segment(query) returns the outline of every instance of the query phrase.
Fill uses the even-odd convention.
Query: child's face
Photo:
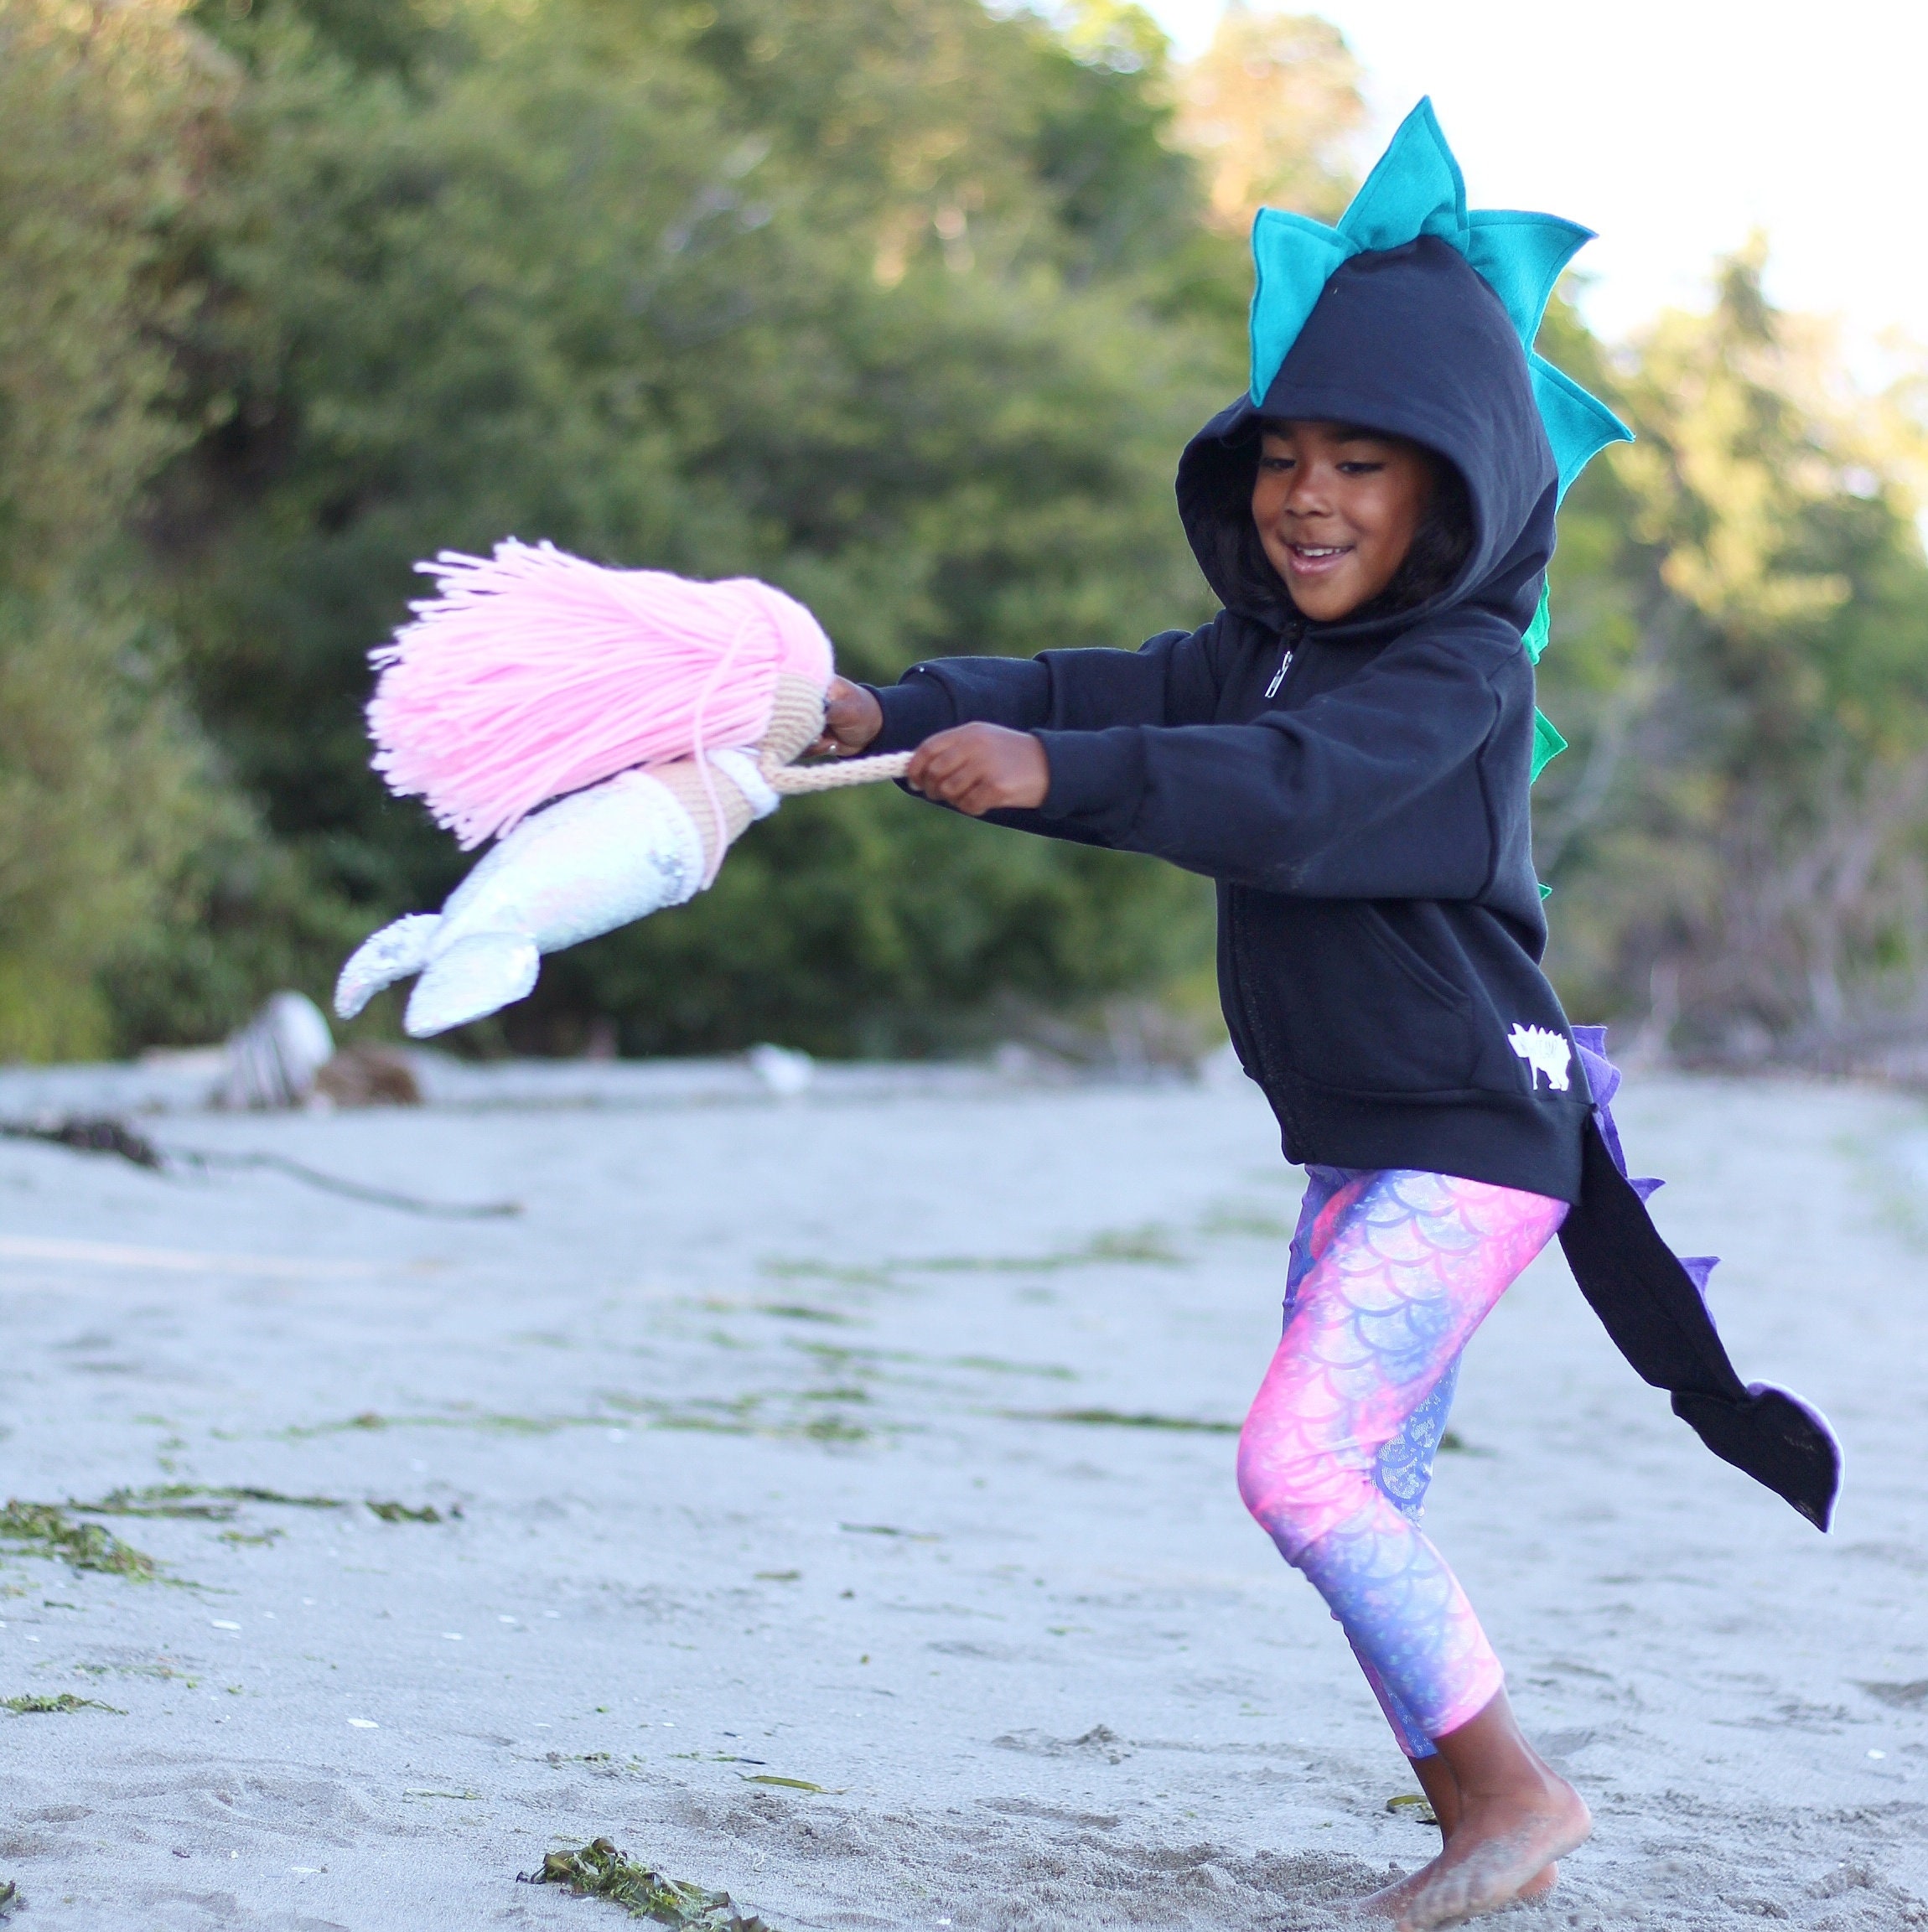
[[[1252,497],[1252,515],[1267,558],[1285,583],[1297,610],[1313,622],[1332,622],[1348,615],[1384,590],[1404,558],[1430,500],[1433,474],[1428,458],[1412,444],[1339,424],[1296,421],[1265,428]]]

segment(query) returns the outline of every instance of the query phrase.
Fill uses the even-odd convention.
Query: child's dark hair
[[[1412,445],[1426,460],[1433,477],[1430,499],[1405,555],[1384,590],[1354,615],[1376,615],[1417,607],[1446,590],[1457,578],[1473,546],[1472,508],[1464,481],[1455,465],[1417,445]]]

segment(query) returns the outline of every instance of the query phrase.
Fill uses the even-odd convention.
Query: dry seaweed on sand
[[[712,1891],[670,1878],[625,1857],[609,1839],[599,1837],[576,1850],[549,1853],[536,1872],[518,1874],[518,1883],[565,1884],[578,1896],[604,1897],[623,1906],[633,1916],[691,1932],[774,1932],[759,1916],[739,1912],[727,1893]]]
[[[16,1883],[12,1881],[0,1881],[0,1919],[8,1916],[15,1908],[23,1903]]]
[[[153,1580],[158,1572],[155,1559],[117,1539],[99,1525],[74,1523],[59,1506],[9,1500],[0,1513],[0,1542],[22,1552],[66,1562],[75,1571],[93,1571],[142,1580]]]
[[[1388,1799],[1384,1808],[1388,1814],[1409,1818],[1424,1826],[1437,1826],[1438,1822],[1429,1800],[1423,1794],[1402,1793]]]
[[[96,1501],[85,1502],[70,1499],[66,1508],[81,1515],[191,1519],[214,1521],[231,1521],[243,1502],[312,1509],[339,1509],[349,1506],[340,1500],[320,1495],[297,1496],[257,1487],[166,1484],[138,1489],[117,1488]]]
[[[87,1709],[98,1710],[117,1715],[127,1715],[126,1711],[96,1700],[80,1697],[70,1692],[52,1696],[25,1695],[0,1701],[0,1706],[19,1715],[37,1714],[65,1714]]]
[[[1236,1422],[1165,1416],[1153,1412],[1124,1412],[1105,1408],[1078,1408],[1046,1411],[1005,1410],[999,1412],[1008,1419],[1049,1422],[1097,1427],[1110,1427],[1220,1434],[1238,1434],[1242,1425]]]
[[[77,1115],[25,1121],[0,1121],[0,1137],[34,1140],[78,1151],[115,1154],[148,1170],[163,1171],[165,1159],[153,1142],[117,1116]]]
[[[444,1519],[433,1505],[425,1505],[419,1509],[412,1509],[396,1500],[381,1501],[370,1500],[365,1505],[371,1513],[386,1523],[413,1522],[426,1524],[440,1524]]]

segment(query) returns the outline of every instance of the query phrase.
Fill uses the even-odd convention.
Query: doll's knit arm
[[[937,660],[912,667],[895,686],[871,686],[884,714],[883,729],[868,748],[876,753],[911,749],[937,732],[966,723],[986,722],[1018,730],[1087,732],[1121,726],[1165,726],[1209,720],[1213,715],[1220,682],[1212,653],[1219,629],[1215,621],[1196,633],[1168,632],[1153,637],[1136,652],[1096,649],[1049,651],[1032,659],[972,656]]]

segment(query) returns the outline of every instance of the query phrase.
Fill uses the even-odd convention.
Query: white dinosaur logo
[[[1515,1023],[1508,1039],[1513,1050],[1532,1070],[1533,1083],[1537,1090],[1538,1074],[1545,1074],[1550,1090],[1563,1092],[1568,1090],[1572,1050],[1566,1039],[1545,1028]]]

